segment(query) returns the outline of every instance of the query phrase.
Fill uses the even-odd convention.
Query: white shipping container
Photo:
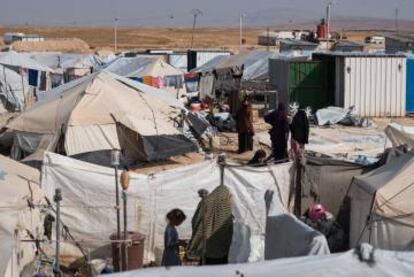
[[[405,116],[406,96],[406,58],[394,56],[378,56],[336,56],[336,76],[335,99],[335,106],[346,107],[355,106],[355,114],[366,117],[398,117]]]
[[[216,51],[218,52],[212,51],[197,51],[197,67],[199,67],[205,64],[214,58],[218,56],[230,56],[231,54],[230,52],[226,51]]]

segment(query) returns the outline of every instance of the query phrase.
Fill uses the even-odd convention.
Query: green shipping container
[[[318,109],[334,105],[334,81],[335,79],[334,68],[332,64],[326,61],[308,61],[286,60],[278,60],[274,59],[269,61],[269,67],[270,81],[274,89],[280,92],[280,102],[290,103],[297,102],[303,108],[310,106],[315,111]]]

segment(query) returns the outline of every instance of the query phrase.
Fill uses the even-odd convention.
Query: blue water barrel
[[[409,58],[411,59],[407,59],[407,76],[406,101],[406,112],[409,113],[414,113],[414,58]]]

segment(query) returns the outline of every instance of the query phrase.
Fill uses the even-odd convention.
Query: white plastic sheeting
[[[385,130],[387,137],[391,142],[393,147],[397,147],[401,145],[406,145],[411,148],[414,148],[414,127],[411,127],[400,125],[396,123],[390,123]]]
[[[329,247],[326,238],[321,234],[304,223],[291,214],[281,214],[283,215],[270,216],[268,217],[266,227],[265,254],[265,259],[270,260],[282,258],[317,255],[325,255],[330,253]]]
[[[386,136],[382,130],[370,128],[348,127],[336,126],[334,127],[326,128],[312,127],[310,130],[309,144],[306,146],[306,150],[309,151],[323,154],[337,159],[349,161],[358,161],[361,156],[365,156],[371,160],[377,159],[378,154],[382,154],[386,147],[390,146],[386,140]],[[256,135],[256,139],[261,143],[270,147],[271,147],[271,143],[269,134],[264,132]]]
[[[44,194],[38,185],[39,181],[39,171],[0,155],[0,196],[1,194],[0,211],[0,277],[19,277],[21,272],[26,264],[30,263],[35,257],[35,244],[30,242],[22,242],[19,240],[26,240],[31,238],[27,234],[27,230],[31,232],[34,236],[41,236],[43,223],[39,208],[29,208],[28,201],[35,205],[45,204],[43,200]]]
[[[353,250],[344,253],[324,256],[284,259],[248,264],[227,265],[219,266],[189,267],[154,268],[127,272],[109,275],[115,277],[204,277],[257,276],[265,277],[284,276],[294,277],[298,276],[317,277],[343,277],[347,276],[360,277],[380,277],[391,276],[408,277],[413,275],[414,269],[414,252],[396,252],[376,250],[371,251],[368,246],[361,251],[362,255]],[[373,260],[368,260],[371,255]],[[361,255],[365,258],[360,259]]]
[[[131,78],[136,77],[141,78],[147,76],[158,77],[173,76],[180,75],[184,75],[183,71],[180,70],[170,65],[163,61],[160,57],[148,56],[139,56],[132,58],[120,57],[114,60],[108,64],[105,68],[105,70],[116,74],[122,76]]]
[[[200,199],[196,191],[202,188],[213,191],[220,181],[220,171],[216,161],[207,161],[190,166],[151,175],[130,174],[130,184],[128,192],[128,222],[129,230],[139,231],[146,236],[145,245],[145,262],[153,261],[160,254],[163,248],[163,236],[166,225],[165,215],[173,208],[180,208],[188,215],[188,219],[179,228],[180,238],[189,239],[191,235],[191,217],[194,213]],[[116,229],[116,214],[114,208],[115,198],[114,173],[113,169],[94,165],[51,153],[46,153],[43,164],[42,173],[42,186],[50,197],[56,188],[61,188],[63,197],[62,208],[62,218],[76,239],[85,240],[85,246],[93,250],[108,244],[108,238]],[[261,168],[229,168],[225,170],[224,181],[233,194],[235,223],[242,228],[235,228],[234,237],[230,252],[230,262],[237,262],[264,260],[264,246],[266,219],[266,205],[264,199],[265,191],[270,190],[276,191],[272,207],[280,214],[285,213],[289,192],[291,163]]]
[[[53,72],[53,69],[50,68],[44,65],[29,57],[25,54],[18,53],[13,51],[10,51],[5,54],[0,56],[0,64],[11,67],[18,68],[22,68],[35,70],[47,72]]]
[[[27,80],[17,73],[11,70],[4,66],[0,65],[0,106],[4,105],[5,108],[11,111],[19,111],[23,109],[25,100],[24,101],[26,91],[28,91],[29,87]]]

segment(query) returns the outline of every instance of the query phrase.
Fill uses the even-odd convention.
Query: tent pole
[[[27,102],[25,91],[24,86],[24,81],[22,71],[21,73],[20,76],[21,74],[22,90],[24,104],[23,111],[26,110]]]
[[[125,271],[129,270],[128,269],[128,245],[127,238],[128,240],[127,221],[127,195],[125,190],[123,190],[122,195],[123,200],[124,218],[124,240],[125,240],[124,245],[124,264],[123,266]]]
[[[56,250],[55,265],[53,271],[56,277],[60,277],[61,276],[60,267],[60,263],[59,259],[60,253],[60,201],[62,201],[62,198],[61,189],[56,189],[55,191],[54,200],[56,204]]]

